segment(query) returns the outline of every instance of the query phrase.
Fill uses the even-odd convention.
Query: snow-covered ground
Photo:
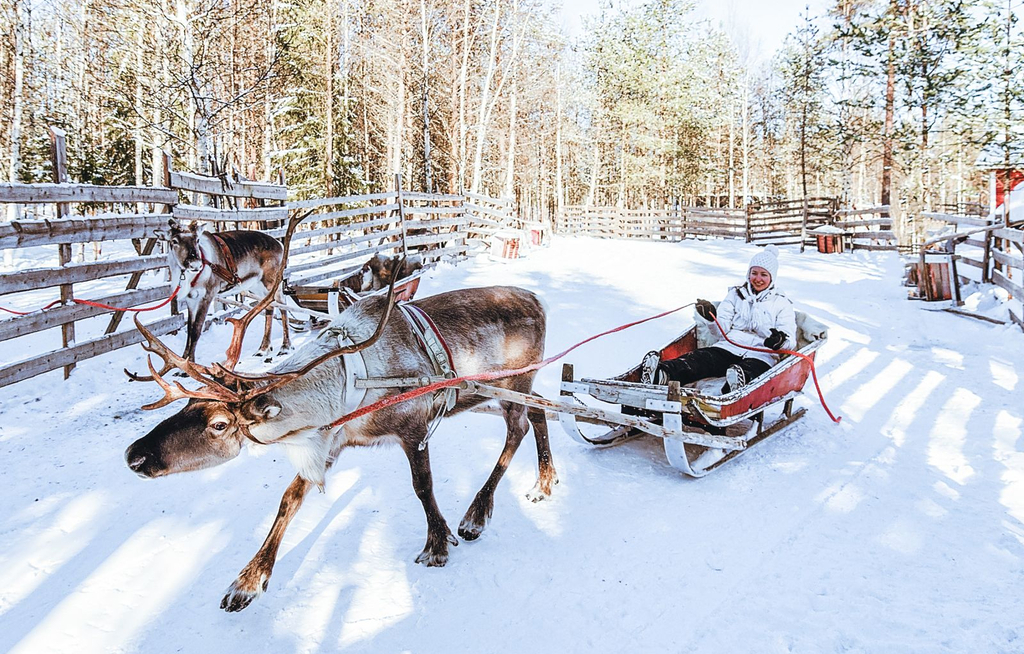
[[[906,299],[901,262],[894,253],[825,255],[782,247],[779,284],[801,309],[830,325],[829,342],[818,352],[819,374],[827,400],[844,421],[833,426],[807,389],[805,419],[701,481],[685,478],[667,464],[659,442],[649,437],[607,450],[586,449],[551,423],[553,458],[561,480],[551,499],[534,505],[524,497],[537,476],[535,450],[528,436],[497,492],[492,522],[480,540],[454,548],[447,568],[429,569],[412,563],[425,541],[425,521],[400,449],[346,451],[321,494],[311,494],[286,535],[268,592],[240,614],[226,614],[217,608],[224,591],[262,543],[293,470],[280,451],[263,447],[219,468],[151,481],[138,479],[124,464],[123,449],[175,409],[142,412],[139,406],[161,395],[154,386],[127,382],[120,368],[143,366],[141,347],[84,362],[65,383],[57,372],[0,390],[0,652],[337,652],[1024,652],[1024,455],[1022,451],[1024,336],[1019,329],[931,311]],[[420,287],[420,296],[464,286],[513,283],[539,292],[549,309],[548,353],[555,353],[594,333],[705,297],[718,300],[744,273],[754,247],[729,240],[667,244],[556,238],[552,246],[513,263],[470,262],[433,269]],[[494,415],[468,414],[446,420],[430,442],[437,501],[453,530],[492,467],[504,440],[503,423]],[[689,326],[689,310],[591,343],[568,355],[579,376],[615,375]],[[229,328],[216,325],[199,344],[201,360],[221,355]],[[559,365],[540,372],[536,389],[549,398],[558,397]],[[182,333],[168,341],[182,348]]]

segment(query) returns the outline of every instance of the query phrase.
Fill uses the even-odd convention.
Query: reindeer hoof
[[[463,518],[460,524],[458,531],[459,535],[465,540],[469,541],[476,540],[483,532],[492,513],[493,507],[493,497],[485,496],[482,491],[470,506]]]
[[[228,612],[237,612],[246,608],[268,588],[269,578],[265,575],[261,575],[260,582],[255,590],[251,590],[244,588],[240,579],[236,579],[228,589],[220,604],[220,608]]]
[[[559,483],[557,476],[555,476],[546,482],[538,480],[534,487],[526,493],[526,498],[535,503],[550,498],[553,486]]]
[[[429,567],[444,567],[446,564],[448,559],[448,555],[447,551],[441,553],[435,552],[431,552],[426,549],[424,549],[416,559],[415,562],[419,564],[423,564]]]
[[[448,533],[444,541],[441,541],[440,545],[432,547],[429,541],[425,548],[415,560],[416,563],[423,564],[429,567],[442,567],[446,565],[448,558],[448,545],[454,546],[458,546],[459,542],[455,536],[450,533]]]
[[[486,525],[486,522],[480,521],[481,522],[471,521],[468,517],[463,519],[458,530],[458,535],[467,541],[473,541],[479,538],[483,531]]]

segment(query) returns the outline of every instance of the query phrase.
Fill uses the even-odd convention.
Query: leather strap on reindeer
[[[430,317],[421,309],[411,304],[401,303],[398,306],[410,325],[418,341],[428,355],[434,368],[435,374],[446,379],[453,379],[457,377],[451,352],[445,340]],[[435,398],[439,395],[443,395],[444,401],[428,430],[427,435],[420,445],[420,449],[424,448],[427,440],[436,428],[444,414],[454,408],[458,398],[458,390],[454,388],[446,388],[435,394]]]
[[[237,265],[228,245],[221,237],[212,232],[208,234],[215,244],[217,246],[221,261],[227,265],[222,265],[207,261],[203,253],[201,248],[199,248],[200,256],[202,257],[204,265],[209,265],[213,273],[229,284],[228,289],[232,288],[241,283],[241,279],[237,276]]]

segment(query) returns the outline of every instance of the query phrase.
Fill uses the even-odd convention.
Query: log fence
[[[75,303],[85,293],[92,302],[132,308],[168,297],[173,289],[161,275],[149,288],[137,288],[144,274],[166,268],[166,258],[153,253],[153,230],[165,224],[171,207],[177,200],[176,190],[157,187],[101,187],[67,183],[65,138],[61,130],[51,129],[51,158],[55,184],[0,184],[0,205],[12,203],[34,206],[57,203],[56,219],[22,220],[0,225],[0,249],[57,247],[57,264],[0,274],[0,298],[6,303],[10,298],[27,310],[37,308],[18,301],[19,297],[42,306],[51,299],[55,288],[59,298],[56,306],[0,320],[0,342],[59,327],[62,348],[12,362],[0,360],[0,387],[63,367],[65,379],[79,362],[144,340],[136,328],[118,331],[120,313],[112,317],[107,309]],[[71,263],[71,245],[97,241],[109,243],[121,256],[89,263]],[[72,205],[101,203],[112,210],[120,207],[131,213],[103,213],[91,218],[70,218]],[[172,314],[153,323],[152,330],[161,336],[184,325],[184,317]],[[87,321],[88,332],[98,331],[90,317],[109,320],[99,335],[79,341],[75,326]],[[127,275],[123,290],[110,293],[110,281]],[[139,203],[150,204],[156,209],[151,213],[137,213]],[[14,352],[10,344],[4,349]]]
[[[897,235],[893,230],[893,222],[888,204],[872,207],[853,210],[838,210],[833,226],[843,231],[842,237],[849,249],[854,250],[858,249],[876,251],[898,251],[899,247]]]
[[[0,213],[8,204],[27,205],[26,219],[0,224],[0,250],[21,251],[53,264],[0,272],[0,307],[15,307],[0,314],[0,341],[6,354],[15,353],[14,339],[59,329],[60,348],[48,343],[45,334],[20,349],[22,358],[0,357],[0,388],[60,368],[67,379],[77,363],[145,340],[133,325],[121,328],[123,313],[78,302],[83,300],[134,310],[170,297],[176,284],[168,279],[166,256],[159,252],[154,231],[166,227],[168,219],[207,221],[212,229],[257,228],[283,239],[289,216],[307,213],[294,235],[286,274],[286,284],[330,283],[358,269],[372,254],[416,254],[427,264],[448,258],[460,258],[486,251],[494,234],[524,230],[509,201],[480,195],[425,194],[403,191],[398,183],[391,192],[287,202],[286,186],[219,176],[205,176],[171,170],[166,156],[160,186],[95,186],[67,182],[63,133],[53,130],[55,182],[43,184],[0,183]],[[173,303],[156,319],[147,319],[148,328],[159,336],[181,329],[186,320]],[[98,241],[109,247],[106,259],[85,263],[71,262],[71,245]],[[71,217],[72,209],[88,203],[91,212],[100,203],[103,211],[89,217]],[[239,311],[238,301],[225,301],[226,314]],[[154,208],[150,213],[138,211],[145,204]],[[57,218],[32,218],[42,213]],[[56,205],[56,214],[44,209]]]
[[[1024,330],[1024,228],[1020,225],[1012,227],[1003,224],[998,217],[993,219],[971,215],[949,214],[928,212],[921,214],[921,218],[939,227],[943,233],[926,241],[921,250],[921,263],[917,264],[920,271],[925,270],[924,259],[927,254],[940,254],[948,260],[954,299],[959,298],[959,285],[972,282],[990,283],[1005,290],[1010,299],[1008,316],[1012,322]],[[918,273],[918,285],[926,284],[923,274]]]
[[[678,241],[688,238],[736,238],[755,243],[800,244],[807,242],[807,230],[832,223],[836,209],[835,200],[828,198],[809,198],[804,200],[774,202],[749,205],[743,209],[676,206],[668,209],[627,209],[609,206],[566,206],[556,218],[556,230],[561,233],[588,235],[594,237]]]

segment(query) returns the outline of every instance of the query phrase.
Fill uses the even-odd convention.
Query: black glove
[[[782,348],[783,344],[788,340],[788,336],[786,333],[774,328],[772,328],[769,336],[764,341],[765,347],[775,350]]]
[[[714,322],[717,316],[716,309],[712,303],[703,299],[698,299],[696,303],[696,311],[700,317],[709,322]]]

